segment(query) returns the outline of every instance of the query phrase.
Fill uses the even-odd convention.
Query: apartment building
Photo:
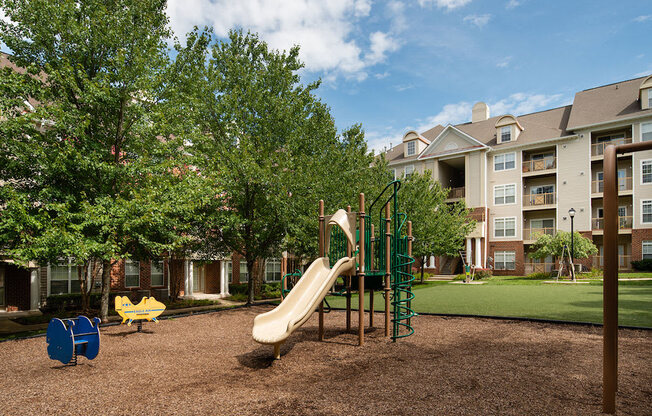
[[[396,177],[430,171],[434,179],[449,189],[449,202],[464,200],[477,223],[475,230],[466,237],[466,261],[479,267],[493,267],[496,274],[520,275],[538,271],[549,271],[555,268],[555,259],[532,259],[528,252],[539,234],[554,234],[559,230],[570,231],[571,223],[569,209],[574,208],[574,229],[594,241],[600,254],[579,262],[585,267],[601,267],[603,263],[603,154],[607,145],[652,140],[652,75],[589,89],[577,92],[571,105],[523,115],[504,114],[491,117],[489,108],[483,101],[473,105],[471,122],[454,125],[437,125],[423,132],[410,131],[404,135],[402,143],[387,151],[385,155]],[[618,244],[620,269],[631,269],[631,261],[652,257],[652,150],[618,156],[619,216],[620,230]],[[455,273],[460,267],[455,258],[429,258],[427,267],[441,273]]]

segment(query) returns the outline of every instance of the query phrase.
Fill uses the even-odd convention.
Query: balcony
[[[538,273],[552,273],[552,271],[556,269],[556,263],[525,263],[525,274]]]
[[[633,188],[633,177],[618,177],[618,191],[631,191]],[[604,180],[593,180],[592,183],[592,194],[600,194],[604,192]]]
[[[618,255],[618,265],[619,270],[631,270],[631,266],[632,256],[630,255]],[[593,256],[592,267],[597,268],[604,268],[604,260],[603,256]]]
[[[522,162],[522,172],[526,174],[549,173],[546,171],[554,170],[556,167],[556,156],[548,156],[538,159],[526,160]],[[527,176],[533,176],[532,174]]]
[[[532,241],[536,240],[539,236],[544,235],[551,235],[551,236],[556,234],[556,228],[524,228],[523,231],[524,232],[523,239],[527,241]]]
[[[619,230],[631,230],[633,223],[633,216],[619,216]],[[601,218],[592,218],[592,230],[604,230],[604,218],[600,217]]]
[[[556,192],[548,193],[534,194],[524,195],[523,202],[523,209],[545,209],[550,208],[555,206]]]
[[[612,145],[620,145],[625,144],[632,143],[632,138],[623,138],[597,143],[593,143],[591,146],[591,157],[600,157],[604,155],[604,152],[607,146]]]
[[[458,187],[456,188],[450,188],[448,195],[448,199],[460,199],[465,197],[465,187]]]

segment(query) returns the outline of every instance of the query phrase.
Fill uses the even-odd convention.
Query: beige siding
[[[652,224],[642,222],[642,200],[652,199],[652,184],[647,184],[643,185],[642,182],[641,161],[645,160],[652,159],[652,151],[642,151],[633,154],[632,168],[634,196],[633,196],[634,228],[652,228]],[[652,122],[652,117],[633,124],[633,132],[632,130],[633,141],[640,142],[642,137],[641,132],[641,124],[643,123]]]
[[[557,218],[556,222],[557,228],[566,231],[570,231],[570,220],[567,215],[570,208],[574,208],[576,212],[574,221],[575,231],[591,231],[591,215],[590,194],[591,178],[590,145],[590,136],[589,132],[583,132],[583,136],[559,144],[557,148],[558,165],[557,170]]]

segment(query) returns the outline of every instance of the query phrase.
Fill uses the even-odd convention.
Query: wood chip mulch
[[[92,362],[80,356],[78,367],[67,367],[47,358],[45,338],[0,343],[0,414],[5,415],[282,415],[597,415],[601,410],[602,345],[601,328],[465,318],[419,317],[413,320],[417,334],[394,343],[383,337],[383,315],[376,314],[376,329],[367,329],[365,346],[357,347],[357,333],[344,333],[345,313],[337,311],[326,314],[326,342],[317,342],[316,314],[285,343],[280,361],[272,361],[272,347],[258,344],[250,337],[253,318],[271,307],[259,306],[144,324],[144,333],[135,333],[135,327],[117,326],[102,328],[100,355]],[[652,415],[652,331],[620,330],[618,414]],[[353,313],[354,332],[358,317]]]

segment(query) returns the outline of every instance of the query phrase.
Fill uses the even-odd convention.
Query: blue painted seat
[[[76,318],[63,320],[54,317],[50,322],[47,331],[46,340],[48,345],[47,350],[50,358],[66,364],[72,363],[74,366],[77,362],[77,356],[84,356],[88,359],[92,360],[98,355],[100,346],[99,327],[100,322],[99,318],[94,318],[92,323],[86,316],[80,316]]]

